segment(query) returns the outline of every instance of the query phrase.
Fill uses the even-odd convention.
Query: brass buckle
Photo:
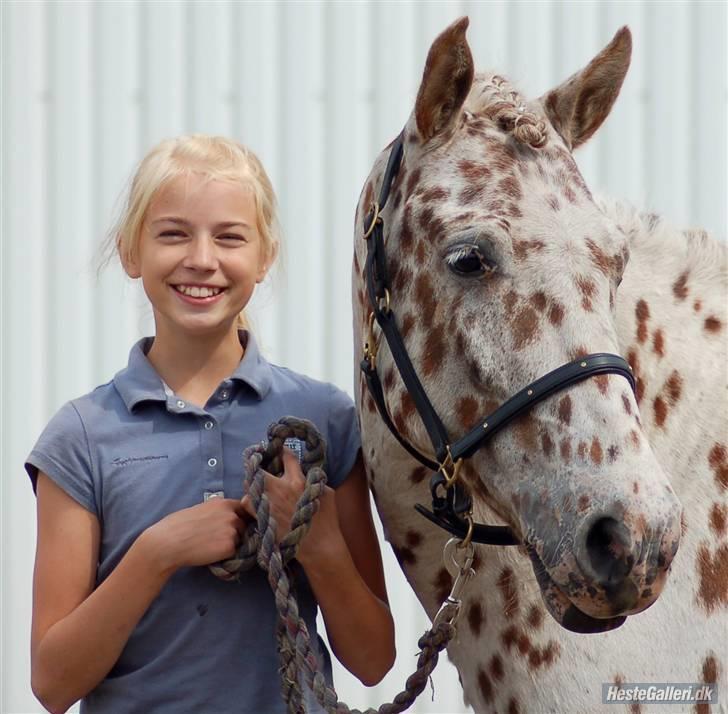
[[[438,470],[445,478],[445,485],[448,490],[454,485],[458,477],[460,469],[462,466],[463,459],[461,458],[454,462],[450,451],[450,447],[447,445],[447,456],[444,462],[440,464]]]
[[[368,239],[371,235],[377,222],[381,223],[380,208],[378,202],[374,201],[371,210],[375,213],[369,226],[366,230],[363,236],[364,239]]]
[[[376,358],[378,350],[377,343],[374,333],[374,312],[370,312],[368,321],[367,336],[364,346],[364,359],[369,362],[371,369],[376,369]]]

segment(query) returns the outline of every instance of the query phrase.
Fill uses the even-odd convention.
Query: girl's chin
[[[237,334],[239,327],[237,313],[233,315],[214,319],[210,316],[182,316],[171,319],[167,316],[161,317],[155,315],[155,321],[157,337],[187,337],[191,338],[210,337],[224,337],[230,334]]]

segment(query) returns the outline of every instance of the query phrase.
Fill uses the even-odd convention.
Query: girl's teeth
[[[186,295],[197,298],[204,298],[213,296],[218,294],[221,290],[220,288],[214,288],[191,286],[193,287],[183,286],[177,286],[178,291]]]

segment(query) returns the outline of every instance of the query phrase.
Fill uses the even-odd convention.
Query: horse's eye
[[[455,274],[470,277],[476,277],[491,273],[495,271],[495,265],[484,257],[480,249],[477,245],[463,245],[457,247],[445,257],[446,262],[448,266]]]

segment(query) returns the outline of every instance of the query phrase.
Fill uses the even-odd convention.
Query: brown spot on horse
[[[596,286],[594,282],[589,279],[582,277],[578,277],[576,280],[577,287],[582,295],[582,306],[585,311],[589,312],[593,311],[592,299],[596,296]]]
[[[635,311],[637,322],[637,340],[640,344],[644,344],[647,338],[648,334],[647,322],[650,315],[649,308],[645,300],[641,299],[636,303]]]
[[[515,259],[520,261],[526,259],[531,251],[539,251],[545,248],[545,242],[538,240],[518,240],[520,241],[513,240],[513,247]]]
[[[450,192],[445,188],[438,186],[427,189],[420,195],[424,203],[444,201],[450,196]]]
[[[561,325],[564,315],[564,307],[560,304],[554,301],[549,312],[549,320],[552,325],[557,327]]]
[[[562,460],[566,463],[570,462],[572,453],[571,447],[571,443],[569,439],[566,438],[561,441],[560,446],[560,453]]]
[[[513,335],[514,346],[516,350],[521,350],[535,338],[539,332],[540,322],[538,315],[531,307],[525,306],[518,311],[511,323],[511,328]]]
[[[673,285],[672,289],[674,295],[677,300],[682,301],[686,299],[689,292],[687,284],[689,273],[686,271],[681,274]]]
[[[435,592],[435,598],[438,606],[442,604],[451,592],[453,584],[453,578],[445,567],[441,567],[437,573],[433,581],[433,585]]]
[[[699,549],[696,560],[699,584],[698,595],[699,603],[709,614],[718,607],[728,607],[728,543],[724,543],[717,548],[712,555],[707,544],[702,544]]]
[[[571,421],[572,407],[571,399],[569,395],[566,395],[559,400],[558,409],[558,418],[564,425],[569,425]]]
[[[508,566],[502,570],[497,582],[503,601],[503,613],[507,619],[512,619],[517,613],[519,608],[518,595],[515,583],[513,572]]]
[[[416,564],[417,560],[416,556],[410,548],[403,546],[398,546],[391,544],[393,552],[401,568],[404,569],[404,565],[412,565]]]
[[[408,197],[412,195],[416,187],[420,180],[421,176],[421,170],[418,166],[409,176],[407,180],[405,192]]]
[[[543,623],[544,618],[544,614],[543,610],[540,606],[536,605],[532,605],[528,612],[527,621],[530,626],[536,630],[540,629]]]
[[[608,375],[600,375],[593,378],[594,381],[597,385],[599,392],[606,397],[608,390],[609,379]]]
[[[712,448],[708,457],[709,464],[714,473],[714,475],[717,485],[723,490],[728,490],[728,451],[725,445],[717,442]]]
[[[612,262],[606,253],[591,239],[586,239],[586,243],[592,257],[592,261],[599,271],[608,277],[610,273]]]
[[[632,412],[631,405],[629,397],[625,394],[622,395],[622,400],[624,408],[626,413],[631,416]]]
[[[427,476],[431,472],[424,466],[417,466],[410,474],[410,482],[414,484],[418,484],[422,482]]]
[[[710,527],[717,537],[722,537],[726,532],[726,524],[728,520],[728,506],[725,504],[720,504],[716,502],[712,507],[709,516],[709,521]]]
[[[471,603],[467,613],[468,622],[471,630],[476,637],[479,637],[483,625],[485,621],[485,614],[481,602],[477,600]]]
[[[469,429],[479,420],[479,405],[476,399],[469,395],[466,395],[458,401],[456,409],[460,423],[464,428]]]
[[[662,397],[658,396],[654,399],[653,405],[655,420],[655,424],[660,427],[664,427],[665,422],[667,418],[668,407]]]
[[[603,453],[601,445],[599,439],[596,437],[594,437],[591,445],[590,452],[590,456],[592,460],[596,465],[600,465],[603,460]]]
[[[477,678],[480,691],[484,701],[487,703],[491,702],[493,698],[493,686],[489,676],[483,669],[479,669]]]
[[[545,294],[541,291],[538,291],[531,295],[529,300],[532,306],[537,310],[543,314],[547,304],[547,299]]]
[[[427,336],[425,344],[425,350],[423,360],[423,372],[427,377],[439,370],[445,358],[447,352],[448,344],[445,338],[445,330],[443,325],[439,324],[431,329]]]
[[[704,324],[704,328],[706,332],[715,334],[721,331],[722,327],[722,322],[718,317],[711,315],[705,319]]]
[[[481,182],[487,179],[491,176],[491,169],[485,164],[467,160],[462,160],[458,162],[457,166],[463,177],[469,182]]]

